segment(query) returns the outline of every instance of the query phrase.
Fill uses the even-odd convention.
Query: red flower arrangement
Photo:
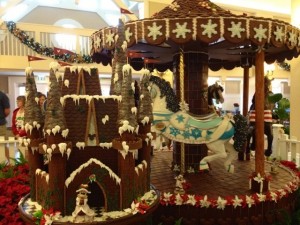
[[[0,171],[0,225],[7,225],[5,224],[14,225],[25,225],[25,222],[23,222],[19,215],[18,208],[18,204],[21,198],[25,196],[30,191],[29,182],[29,175],[28,177],[29,168],[27,164],[23,164],[15,166],[8,166],[10,165],[4,166],[2,164]]]

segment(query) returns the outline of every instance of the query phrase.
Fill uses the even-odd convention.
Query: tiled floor
[[[224,169],[222,160],[217,160],[211,163],[212,168],[209,172],[192,174],[187,174],[183,177],[191,184],[191,188],[188,190],[188,194],[207,195],[212,198],[229,196],[250,194],[249,187],[249,177],[255,168],[255,159],[252,157],[250,161],[234,161],[233,163],[235,167],[235,173],[229,173]],[[176,174],[171,170],[172,156],[172,151],[155,151],[152,159],[151,170],[151,182],[155,187],[157,189],[162,192],[173,192],[175,188],[175,178]],[[284,187],[289,182],[293,180],[291,173],[285,169],[279,167],[279,172],[276,174],[271,174],[272,178],[270,185],[270,190],[274,191]],[[269,173],[271,164],[267,161],[265,164],[265,169],[266,173]]]

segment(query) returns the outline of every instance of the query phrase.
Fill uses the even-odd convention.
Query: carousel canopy
[[[143,20],[130,21],[125,24],[125,33],[128,49],[132,53],[130,63],[134,69],[139,70],[144,66],[143,58],[156,59],[149,62],[155,67],[160,70],[164,70],[168,68],[172,68],[174,57],[182,50],[185,52],[197,53],[207,60],[210,69],[216,71],[222,68],[229,69],[241,66],[251,66],[254,62],[254,57],[257,52],[262,50],[265,51],[265,59],[267,63],[272,63],[276,61],[281,62],[286,59],[290,60],[294,57],[298,57],[300,50],[300,30],[297,28],[285,22],[268,18],[247,16],[246,14],[242,15],[235,15],[211,2],[208,0],[175,0],[169,5],[151,17]],[[106,27],[94,33],[92,36],[93,47],[91,52],[93,60],[98,63],[106,63],[114,55],[110,53],[116,48],[117,27]]]

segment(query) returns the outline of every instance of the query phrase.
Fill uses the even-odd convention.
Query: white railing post
[[[272,155],[277,158],[278,156],[279,158],[280,154],[278,147],[279,149],[279,138],[281,137],[283,125],[281,124],[273,124],[272,127],[273,134],[272,151]]]
[[[4,143],[5,139],[5,138],[4,136],[0,136],[0,163],[2,163],[6,161],[7,160],[6,155],[6,143]]]
[[[14,137],[9,137],[6,140],[4,136],[0,136],[0,163],[4,163],[13,164],[14,162],[12,159],[16,158],[16,153],[18,149],[18,141],[14,139],[16,138]]]

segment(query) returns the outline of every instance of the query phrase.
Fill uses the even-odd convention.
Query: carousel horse
[[[267,149],[265,152],[265,156],[269,157],[272,153],[272,144],[273,140],[272,127],[273,120],[272,117],[272,113],[274,106],[274,104],[270,103],[268,100],[268,96],[272,95],[273,94],[270,90],[271,80],[266,77],[265,76],[264,82],[264,86],[265,88],[264,93],[265,97],[264,104],[264,133],[267,137]],[[256,140],[255,135],[255,94],[254,94],[252,99],[252,103],[250,107],[249,116],[249,131],[246,150],[246,154],[250,154],[250,150],[255,150],[255,144]],[[252,138],[252,142],[250,143],[251,138]]]
[[[189,114],[187,107],[184,103],[179,104],[179,102],[173,90],[168,82],[156,76],[150,76],[151,95],[153,103],[153,129],[156,133],[174,141],[191,144],[206,144],[209,150],[214,153],[203,158],[200,162],[199,169],[204,170],[209,169],[208,163],[216,159],[221,158],[225,159],[224,164],[227,171],[232,172],[234,171],[234,167],[231,163],[233,159],[237,156],[237,151],[243,150],[244,143],[246,142],[248,129],[246,118],[241,115],[236,115],[233,117],[228,115],[221,117],[214,113],[208,115],[195,117],[194,115]]]
[[[225,102],[224,101],[223,92],[224,90],[222,86],[217,83],[219,82],[215,82],[214,84],[209,86],[208,89],[208,96],[207,94],[208,99],[208,103],[209,107],[214,108],[214,105],[213,100],[214,98],[217,104]]]

